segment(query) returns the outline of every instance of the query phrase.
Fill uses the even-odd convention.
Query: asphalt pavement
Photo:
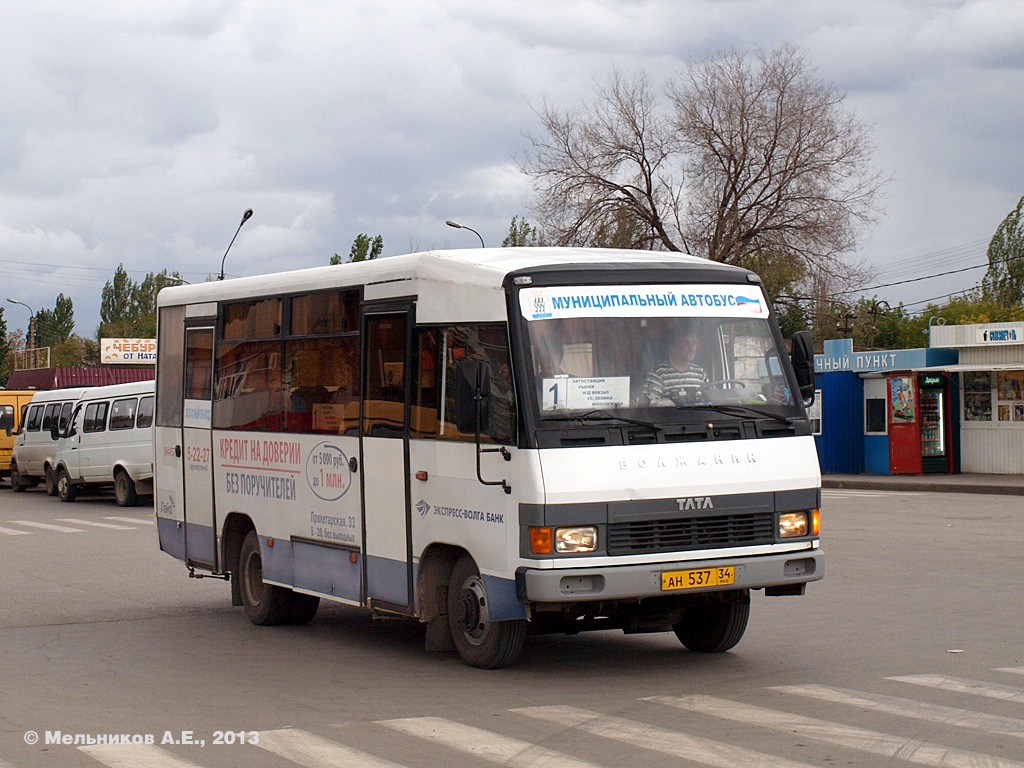
[[[1024,475],[1018,474],[1010,475],[967,473],[955,474],[905,475],[835,474],[822,474],[822,488],[828,488],[928,492],[942,492],[1011,495],[1024,495]]]

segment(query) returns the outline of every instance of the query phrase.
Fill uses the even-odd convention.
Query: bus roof
[[[747,271],[692,256],[664,251],[547,247],[525,248],[488,248],[428,251],[361,262],[317,267],[278,273],[166,288],[158,295],[158,306],[164,306],[250,299],[255,297],[363,285],[365,301],[415,296],[420,300],[419,320],[430,322],[430,303],[444,308],[444,319],[451,321],[504,318],[504,303],[487,290],[501,291],[505,277],[511,273],[532,268],[605,266],[620,265],[625,269],[652,266],[721,271],[724,275]],[[464,289],[468,286],[483,289],[467,294]]]

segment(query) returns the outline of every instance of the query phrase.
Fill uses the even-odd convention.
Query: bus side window
[[[43,405],[32,405],[30,408],[25,431],[40,431],[43,411]]]
[[[508,346],[507,328],[504,324],[453,325],[445,330],[444,416],[440,426],[439,438],[457,440],[473,440],[475,435],[458,432],[454,422],[456,372],[459,361],[463,359],[476,359],[486,361],[489,369],[491,386],[489,402],[489,418],[482,435],[485,440],[505,444],[516,444],[517,414]]]

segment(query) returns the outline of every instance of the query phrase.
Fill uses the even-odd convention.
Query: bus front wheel
[[[730,594],[724,601],[688,608],[680,621],[673,626],[673,630],[683,646],[692,651],[706,653],[718,653],[728,651],[737,645],[743,636],[749,619],[750,605],[749,589]]]
[[[10,479],[12,490],[15,492],[23,492],[27,490],[27,484],[23,482],[21,475],[16,462],[12,461],[10,469]]]
[[[288,623],[293,607],[293,593],[289,590],[278,586],[265,584],[263,580],[262,559],[257,531],[252,530],[247,535],[242,545],[239,558],[239,570],[241,577],[241,594],[243,606],[247,616],[252,623],[258,625],[276,625]]]
[[[77,488],[71,480],[70,476],[67,470],[62,466],[57,471],[57,482],[56,482],[59,500],[63,502],[73,502],[77,496]]]
[[[449,584],[447,602],[449,627],[455,645],[461,657],[468,665],[485,669],[495,669],[509,666],[515,662],[522,650],[525,642],[526,620],[496,621],[491,620],[489,602],[484,582],[472,558],[463,554],[454,566]]]

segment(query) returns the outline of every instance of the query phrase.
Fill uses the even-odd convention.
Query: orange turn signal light
[[[820,509],[813,509],[811,512],[811,535],[816,536],[820,535]]]
[[[553,551],[553,534],[551,528],[535,527],[531,527],[529,530],[531,553],[537,555],[551,554]]]

